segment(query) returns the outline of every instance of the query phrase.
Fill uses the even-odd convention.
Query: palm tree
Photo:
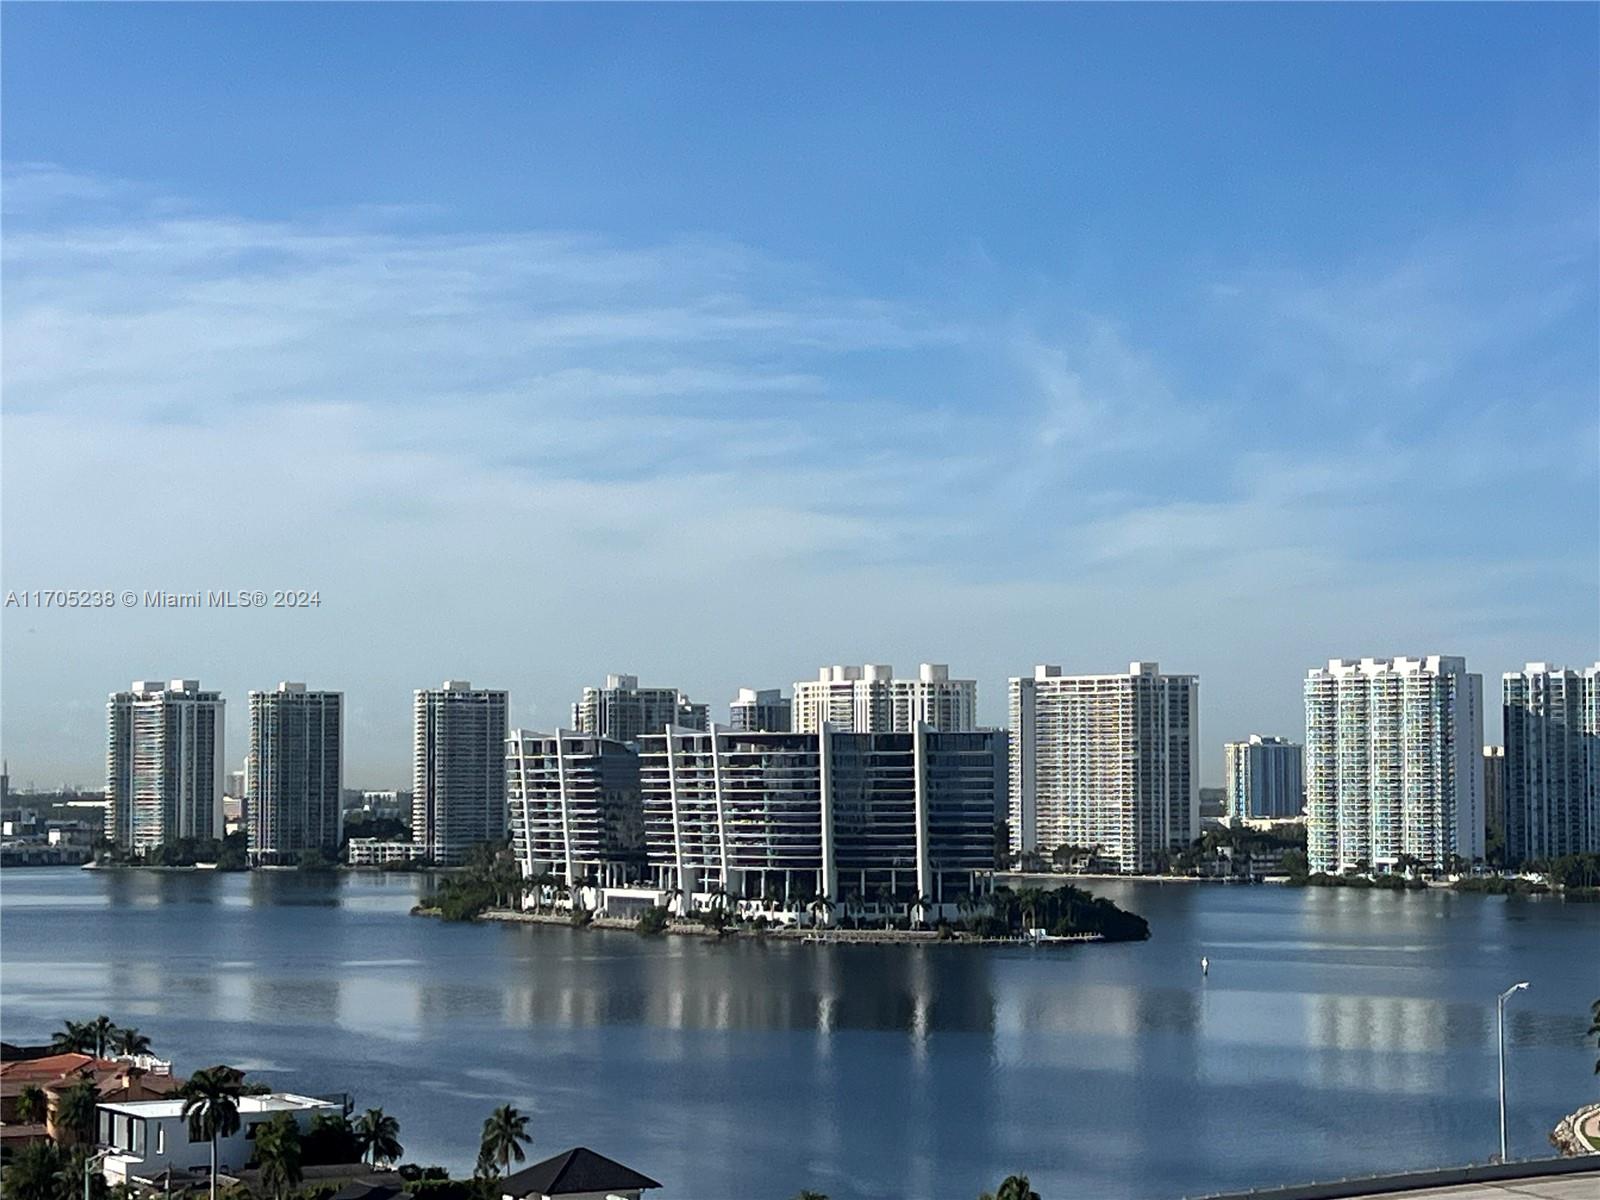
[[[483,1174],[506,1174],[513,1159],[519,1163],[526,1160],[522,1145],[531,1142],[531,1136],[527,1132],[528,1117],[509,1105],[498,1106],[484,1123],[479,1156],[479,1167]]]
[[[1012,1175],[1005,1179],[994,1193],[984,1192],[978,1200],[1041,1200],[1039,1194],[1032,1190],[1028,1177],[1024,1175]]]
[[[1035,924],[1040,906],[1043,900],[1044,894],[1041,889],[1031,887],[1018,890],[1015,897],[1022,919],[1022,925],[1024,932]]]
[[[927,913],[934,903],[932,896],[918,893],[912,900],[909,907],[908,913],[913,925],[925,925]]]
[[[93,1049],[93,1035],[87,1023],[66,1020],[61,1029],[52,1035],[51,1048],[58,1053],[87,1053]]]
[[[92,1081],[85,1079],[72,1084],[60,1094],[55,1113],[56,1140],[61,1146],[91,1142],[95,1137],[96,1107],[99,1097],[98,1089]]]
[[[256,1129],[255,1152],[262,1185],[278,1200],[282,1200],[286,1191],[300,1182],[303,1177],[301,1166],[302,1151],[299,1127],[293,1115],[281,1111]]]
[[[180,1092],[183,1099],[182,1115],[187,1121],[191,1141],[210,1141],[210,1200],[217,1200],[218,1138],[231,1137],[241,1127],[237,1101],[242,1092],[242,1073],[223,1065],[197,1070]]]
[[[375,1167],[382,1163],[390,1163],[400,1158],[404,1149],[398,1139],[399,1125],[397,1119],[387,1114],[379,1107],[366,1111],[355,1123],[355,1134],[362,1151],[363,1159],[370,1161]]]
[[[684,892],[680,886],[675,885],[665,890],[666,906],[670,913],[675,916],[682,916],[681,903]]]
[[[18,1122],[26,1124],[42,1123],[46,1118],[48,1111],[48,1101],[43,1089],[36,1084],[29,1083],[23,1086],[17,1095],[16,1110]]]
[[[50,1141],[37,1141],[21,1145],[7,1160],[0,1175],[4,1183],[4,1190],[7,1200],[56,1200],[63,1190],[61,1177],[64,1169],[61,1152]]]
[[[831,914],[833,906],[832,899],[825,894],[819,894],[811,901],[807,907],[813,915],[813,925],[824,923]]]
[[[112,1041],[112,1048],[118,1055],[131,1056],[147,1054],[151,1051],[151,1039],[133,1027],[116,1028]]]
[[[110,1042],[117,1034],[117,1023],[103,1013],[88,1024],[88,1031],[94,1038],[94,1058],[105,1058],[110,1052]]]

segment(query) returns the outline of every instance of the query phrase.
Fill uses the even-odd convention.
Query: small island
[[[797,940],[808,943],[1011,944],[1043,945],[1146,940],[1151,934],[1146,919],[1067,882],[1055,887],[995,887],[981,894],[964,896],[955,904],[940,906],[927,897],[897,898],[883,893],[868,898],[848,889],[838,901],[826,896],[736,898],[719,888],[694,895],[639,886],[604,888],[591,879],[573,888],[546,872],[526,878],[507,849],[484,845],[466,867],[450,873],[411,911],[449,921],[491,920],[634,931],[645,936],[680,934],[718,938],[744,936]]]

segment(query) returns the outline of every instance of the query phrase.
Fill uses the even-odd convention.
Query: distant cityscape
[[[345,790],[343,693],[287,682],[249,694],[249,744],[241,769],[229,770],[223,746],[224,697],[193,679],[139,680],[107,701],[107,788],[48,831],[5,802],[10,861],[57,861],[75,845],[82,860],[103,843],[128,862],[172,862],[162,848],[234,838],[245,865],[460,866],[481,844],[506,838],[526,877],[591,888],[603,908],[622,913],[664,903],[680,912],[710,899],[857,902],[948,914],[983,891],[994,870],[1061,864],[1116,875],[1162,873],[1202,835],[1198,756],[1199,678],[1134,661],[1126,672],[1073,676],[1050,664],[1008,680],[1009,729],[979,726],[976,682],[926,662],[908,679],[884,665],[827,666],[791,690],[739,688],[724,725],[680,690],[613,673],[573,702],[570,729],[508,729],[509,694],[458,680],[415,691],[411,791]],[[1452,874],[1600,851],[1600,663],[1577,671],[1536,662],[1503,677],[1502,745],[1485,745],[1482,681],[1459,656],[1334,659],[1305,675],[1305,742],[1263,733],[1225,744],[1220,823],[1266,829],[1304,824],[1306,869],[1327,874]]]

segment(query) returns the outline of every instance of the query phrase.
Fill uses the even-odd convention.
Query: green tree
[[[1003,1180],[998,1189],[993,1193],[984,1192],[979,1200],[1041,1200],[1039,1194],[1032,1190],[1028,1177],[1024,1175],[1012,1175]]]
[[[63,1027],[52,1035],[51,1048],[57,1053],[89,1053],[93,1051],[94,1039],[89,1024],[67,1020],[63,1022]]]
[[[277,1200],[282,1200],[288,1190],[300,1182],[303,1176],[301,1165],[302,1150],[299,1126],[292,1113],[280,1112],[256,1128],[255,1153],[262,1185]]]
[[[67,1184],[63,1177],[64,1164],[62,1154],[52,1142],[36,1141],[21,1146],[6,1160],[0,1172],[0,1189],[8,1200],[57,1200]]]
[[[649,906],[641,912],[636,923],[636,929],[639,933],[647,935],[655,935],[664,933],[668,926],[669,914],[666,908],[659,906]]]
[[[364,1159],[376,1166],[382,1163],[391,1163],[400,1158],[404,1151],[398,1137],[400,1128],[397,1119],[387,1114],[380,1108],[374,1108],[366,1111],[355,1123],[355,1134]]]
[[[217,1200],[218,1139],[233,1136],[240,1127],[238,1100],[243,1092],[241,1072],[223,1065],[197,1070],[180,1092],[183,1102],[181,1114],[188,1124],[189,1137],[193,1140],[210,1142],[210,1200]]]
[[[352,1124],[343,1113],[321,1112],[314,1117],[309,1128],[301,1140],[301,1160],[304,1165],[346,1164],[358,1162],[362,1157],[361,1145]]]
[[[16,1108],[18,1121],[25,1124],[35,1124],[44,1122],[48,1112],[48,1101],[43,1089],[36,1084],[30,1083],[23,1086],[18,1093]]]
[[[108,1016],[101,1014],[88,1024],[87,1031],[92,1037],[95,1057],[105,1058],[111,1049],[112,1041],[118,1029]]]
[[[519,1163],[526,1159],[522,1146],[532,1141],[527,1131],[528,1118],[510,1105],[501,1105],[494,1110],[483,1126],[478,1163],[478,1173],[488,1176],[507,1173],[513,1160]]]
[[[79,1080],[61,1093],[57,1104],[54,1123],[58,1142],[68,1145],[92,1142],[95,1137],[96,1107],[99,1097],[97,1086],[89,1080]]]
[[[151,1039],[133,1027],[119,1028],[115,1030],[112,1040],[112,1048],[116,1054],[129,1056],[147,1054],[151,1051]]]

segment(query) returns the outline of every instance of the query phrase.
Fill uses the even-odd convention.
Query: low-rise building
[[[168,1169],[185,1172],[211,1169],[211,1142],[191,1139],[181,1098],[103,1104],[97,1105],[97,1141],[106,1153],[102,1170],[107,1183],[113,1185],[150,1181]],[[241,1096],[238,1100],[239,1127],[233,1135],[217,1140],[217,1171],[237,1174],[251,1159],[257,1127],[282,1112],[292,1113],[304,1134],[317,1115],[344,1116],[345,1102],[289,1093]]]
[[[353,867],[364,866],[368,867],[410,862],[420,858],[422,847],[412,842],[394,841],[372,838],[351,838],[347,844],[347,864]]]
[[[0,1143],[6,1150],[33,1140],[71,1141],[71,1136],[57,1122],[62,1099],[72,1087],[87,1083],[94,1087],[99,1102],[119,1102],[158,1099],[177,1092],[185,1082],[171,1073],[171,1063],[148,1055],[101,1058],[76,1051],[0,1063]],[[21,1097],[28,1088],[39,1088],[45,1107],[42,1122],[21,1122]]]

